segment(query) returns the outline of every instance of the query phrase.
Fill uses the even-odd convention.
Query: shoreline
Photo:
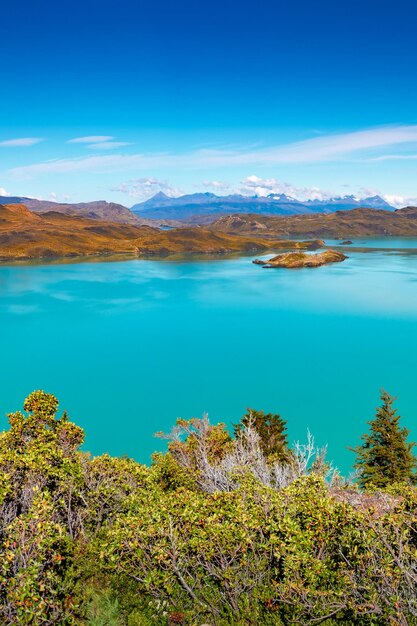
[[[87,254],[72,254],[55,256],[35,257],[0,257],[0,267],[14,267],[18,266],[27,267],[42,265],[59,265],[132,261],[155,261],[160,262],[173,261],[185,261],[194,262],[200,260],[204,261],[239,258],[244,257],[250,258],[255,254],[261,252],[261,256],[275,253],[279,254],[284,249],[277,246],[262,250],[220,251],[191,252],[162,254],[148,254],[140,255],[129,253],[102,252]],[[364,254],[381,253],[394,254],[403,256],[412,255],[417,255],[417,241],[415,248],[368,247],[351,245],[347,246],[334,244],[322,246],[324,251],[335,247],[339,250],[345,250],[351,253]],[[295,248],[286,248],[287,251],[299,251]],[[389,235],[386,239],[392,239]]]

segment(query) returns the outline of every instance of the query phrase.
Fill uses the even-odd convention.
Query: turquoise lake
[[[1,363],[0,396],[1,428],[7,425],[5,413],[21,408],[24,397],[39,387],[60,397],[60,409],[67,409],[71,418],[86,430],[86,448],[93,453],[126,454],[144,462],[165,444],[152,436],[157,430],[169,431],[177,417],[191,418],[207,412],[212,421],[237,422],[247,407],[280,413],[287,420],[290,440],[305,440],[308,428],[320,445],[328,444],[329,457],[344,472],[349,472],[354,457],[346,448],[357,443],[374,413],[381,386],[398,397],[397,405],[412,438],[417,439],[417,240],[355,240],[346,262],[315,269],[291,270],[266,270],[251,263],[252,257],[186,261],[128,261],[15,266],[0,266],[0,321]]]

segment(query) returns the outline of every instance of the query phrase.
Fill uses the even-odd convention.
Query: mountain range
[[[61,203],[18,196],[14,197],[6,196],[0,198],[0,205],[11,204],[23,204],[36,213],[47,213],[51,211],[69,216],[74,215],[85,218],[130,225],[169,226],[173,227],[184,225],[184,223],[202,225],[210,223],[224,215],[240,213],[247,213],[263,215],[281,215],[281,216],[328,213],[362,207],[375,209],[396,210],[378,195],[359,199],[353,195],[330,198],[325,200],[308,200],[303,202],[284,194],[271,194],[267,196],[247,196],[236,194],[221,196],[211,193],[201,193],[189,194],[178,197],[172,197],[160,192],[142,203],[136,204],[130,209],[120,204],[104,201],[77,203]]]
[[[160,192],[144,202],[136,204],[130,208],[132,212],[144,218],[152,219],[179,220],[197,223],[203,223],[212,221],[222,215],[236,213],[246,213],[270,215],[291,215],[315,213],[328,213],[340,210],[347,210],[361,207],[368,208],[391,210],[396,210],[378,195],[359,199],[352,195],[341,196],[322,200],[314,200],[300,201],[290,196],[283,194],[271,194],[267,196],[246,196],[238,194],[219,196],[210,192],[190,194],[177,197],[169,197],[164,192]]]

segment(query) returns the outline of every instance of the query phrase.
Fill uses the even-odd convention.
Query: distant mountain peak
[[[362,206],[363,205],[367,206],[371,208],[383,208],[390,209],[394,208],[380,196],[379,195],[375,195],[365,198],[361,198],[359,202]]]
[[[294,202],[298,203],[299,201],[295,198],[284,193],[271,193],[266,196],[267,199],[283,202]]]
[[[146,201],[134,205],[131,209],[136,215],[152,219],[187,220],[194,216],[206,217],[230,214],[245,213],[272,215],[284,215],[313,213],[325,213],[362,207],[366,208],[391,210],[395,209],[379,196],[374,196],[367,198],[360,198],[353,194],[319,199],[313,199],[302,201],[283,193],[271,193],[266,196],[247,196],[236,193],[223,196],[219,196],[210,192],[203,192],[185,195],[178,197],[168,197],[162,191]]]

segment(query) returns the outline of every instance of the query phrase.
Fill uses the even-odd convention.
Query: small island
[[[255,259],[252,263],[260,265],[264,268],[291,268],[318,267],[327,264],[345,261],[348,257],[340,252],[332,250],[327,250],[323,252],[315,254],[307,254],[303,252],[291,252],[278,255],[266,261]]]

